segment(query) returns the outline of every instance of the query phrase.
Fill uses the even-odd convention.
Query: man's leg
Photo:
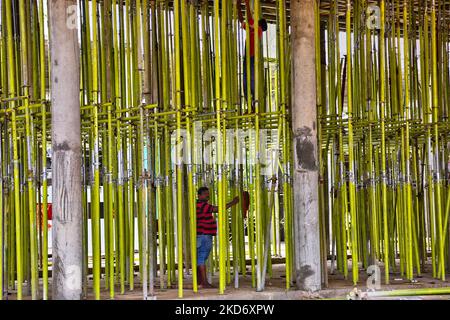
[[[201,271],[203,275],[203,286],[207,288],[214,288],[207,280],[207,273],[206,266],[206,262],[208,258],[212,248],[212,236],[206,236],[204,240],[205,247],[204,245],[205,260],[204,258],[205,263],[202,267],[201,265]]]
[[[197,236],[197,276],[198,288],[203,288],[204,282],[204,280],[202,272],[202,266],[205,267],[205,263],[204,246],[203,236]]]
[[[203,286],[203,281],[200,268],[200,265],[197,265],[197,284],[198,288],[202,288]]]
[[[201,285],[200,283],[199,288],[207,288],[209,284],[207,281],[206,274],[206,264],[205,266],[204,264],[199,266],[199,278],[201,278]]]

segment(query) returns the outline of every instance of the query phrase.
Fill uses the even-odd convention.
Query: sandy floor
[[[191,275],[186,275],[184,281],[183,299],[188,299],[211,300],[270,300],[274,299],[281,300],[292,299],[296,300],[303,299],[347,299],[347,295],[354,289],[351,279],[351,272],[349,272],[349,279],[345,279],[341,273],[329,274],[329,280],[328,287],[316,293],[310,294],[292,289],[286,291],[285,274],[285,268],[284,264],[278,264],[273,266],[273,274],[271,278],[266,279],[266,286],[264,292],[258,292],[251,286],[252,280],[250,273],[245,276],[239,275],[239,287],[234,289],[234,279],[231,274],[232,281],[228,284],[224,294],[220,295],[217,288],[213,289],[204,289],[200,290],[195,294],[192,289],[192,279]],[[435,279],[431,277],[431,272],[426,267],[425,271],[421,277],[416,277],[413,283],[396,273],[391,274],[391,285],[383,285],[384,281],[384,273],[381,269],[382,279],[382,284],[380,290],[411,289],[416,288],[450,287],[450,283]],[[159,287],[159,278],[155,278],[155,283],[154,296],[147,298],[157,300],[174,299],[178,299],[178,291],[176,286],[162,290]],[[116,288],[115,300],[143,300],[142,288],[138,284],[131,292],[127,286],[125,295],[117,294],[119,287]],[[436,299],[450,299],[450,295],[435,295],[433,296],[397,297],[395,299],[421,300]],[[367,292],[366,280],[368,276],[366,272],[362,270],[360,272],[360,280],[356,288],[362,292]],[[110,300],[109,290],[102,290],[102,299]],[[213,284],[218,287],[218,273],[213,278]],[[91,291],[86,299],[90,300],[95,299]],[[14,300],[16,295],[12,292],[7,298]],[[135,282],[139,282],[138,275]],[[104,288],[104,284],[102,280],[102,288]]]
[[[285,273],[285,265],[275,265],[273,268],[273,274],[271,278],[266,280],[266,287],[264,292],[258,293],[251,285],[251,274],[239,277],[239,289],[234,288],[234,278],[232,276],[232,282],[228,285],[224,294],[220,295],[217,289],[203,289],[196,293],[187,288],[192,288],[191,276],[187,276],[185,280],[185,289],[183,292],[183,299],[190,299],[210,300],[243,299],[247,300],[260,299],[319,299],[323,298],[328,299],[333,298],[346,299],[348,294],[354,289],[351,279],[345,279],[341,273],[330,274],[328,287],[318,293],[310,294],[291,289],[286,292]],[[416,278],[413,283],[395,273],[391,274],[391,285],[383,285],[384,279],[382,275],[382,284],[380,290],[410,289],[417,288],[448,287],[450,283],[431,278],[430,270],[426,269],[424,275]],[[178,290],[174,288],[163,290],[156,286],[154,299],[178,299]],[[140,288],[135,288],[135,292],[129,292],[124,295],[117,295],[115,299],[120,300],[127,299],[142,299],[142,292]],[[359,284],[356,288],[363,292],[367,291],[366,283],[368,276],[365,271],[361,271]],[[408,297],[399,297],[395,299],[450,299],[450,296],[430,296]],[[218,286],[218,276],[213,277],[213,284]],[[102,298],[109,299],[109,295],[106,291]],[[90,295],[88,299],[93,299]]]

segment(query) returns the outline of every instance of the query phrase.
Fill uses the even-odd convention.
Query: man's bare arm
[[[238,203],[239,203],[239,197],[235,197],[233,200],[226,205],[226,209],[228,209],[232,207]],[[218,213],[218,206],[213,206],[213,211],[214,213]]]

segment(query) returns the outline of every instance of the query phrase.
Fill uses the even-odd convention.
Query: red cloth
[[[248,192],[246,191],[245,190],[242,194],[242,203],[241,201],[242,211],[245,218],[247,217],[248,209],[249,211],[250,200],[250,196]]]
[[[47,208],[47,212],[48,220],[52,220],[52,204],[48,204]]]
[[[255,45],[254,24],[254,20],[252,19],[251,18],[249,22],[250,38],[250,55],[252,58],[255,54]],[[259,27],[259,38],[262,39],[263,33],[262,29],[263,28]],[[246,29],[246,24],[244,23],[242,23],[242,28],[245,29]]]
[[[197,219],[197,235],[213,235],[213,236],[217,235],[217,224],[215,219],[213,215],[213,209],[215,208],[206,201],[198,200],[196,209]]]
[[[38,204],[37,207],[37,214],[39,215],[39,219],[41,223],[40,227],[43,228],[43,225],[44,209],[42,204]],[[53,204],[49,203],[47,205],[47,214],[48,222],[50,222],[52,219],[52,205]],[[49,225],[46,227],[50,228],[51,226],[51,224],[47,224]]]

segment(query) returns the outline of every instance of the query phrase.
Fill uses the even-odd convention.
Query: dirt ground
[[[235,288],[233,275],[231,273],[231,281],[227,286],[225,293],[221,295],[218,290],[218,272],[213,276],[213,284],[217,288],[209,289],[201,289],[195,294],[192,289],[192,275],[185,275],[184,284],[183,299],[198,300],[300,300],[323,299],[348,299],[349,293],[355,289],[364,294],[368,289],[366,284],[368,276],[364,270],[360,270],[360,279],[358,286],[354,287],[351,278],[351,272],[349,272],[349,278],[345,279],[341,273],[337,272],[331,273],[329,268],[329,282],[327,287],[320,291],[315,293],[308,293],[296,290],[293,288],[286,290],[285,274],[285,264],[273,265],[273,273],[271,278],[267,278],[264,292],[257,292],[252,286],[252,279],[250,271],[246,276],[240,275],[238,288]],[[413,282],[409,281],[398,273],[391,273],[390,278],[392,282],[388,285],[384,285],[384,272],[381,268],[382,279],[381,286],[378,290],[385,291],[400,289],[435,288],[444,287],[450,287],[450,283],[432,278],[428,265],[421,276],[415,278]],[[178,288],[175,286],[161,290],[159,287],[159,278],[155,278],[155,284],[154,295],[147,298],[150,300],[167,300],[178,299]],[[119,288],[117,285],[114,300],[143,300],[142,289],[140,285],[135,285],[134,290],[130,292],[128,286],[124,295],[118,294]],[[424,296],[385,298],[373,298],[365,296],[364,299],[431,300],[450,300],[450,295],[430,295]],[[109,290],[102,289],[101,300],[110,300]],[[91,287],[86,300],[94,300]],[[15,293],[11,292],[8,296],[8,300],[15,300]],[[137,273],[135,283],[139,282]],[[102,288],[104,288],[104,284],[102,279]],[[31,298],[25,297],[26,301]],[[48,288],[51,289],[51,283]]]
[[[279,300],[294,299],[347,299],[350,292],[355,288],[351,280],[351,272],[349,272],[349,279],[344,279],[343,275],[337,272],[333,274],[329,274],[329,280],[328,287],[316,293],[311,294],[292,289],[287,291],[285,279],[285,264],[273,265],[273,274],[271,278],[266,280],[266,286],[264,292],[257,292],[252,286],[251,273],[244,276],[240,275],[239,280],[239,287],[235,289],[233,275],[230,276],[232,281],[228,284],[224,294],[220,295],[217,288],[213,289],[204,289],[200,290],[195,294],[192,289],[192,277],[188,275],[185,279],[185,289],[183,292],[183,299],[202,300],[270,300],[275,299]],[[390,285],[383,285],[384,281],[384,272],[381,268],[382,281],[380,290],[385,291],[400,289],[429,288],[438,287],[449,287],[450,283],[435,279],[431,277],[431,270],[426,269],[422,276],[415,278],[413,282],[409,281],[398,273],[391,273],[390,281]],[[178,299],[178,291],[176,287],[174,288],[161,290],[157,286],[154,292],[155,296],[148,299]],[[129,292],[124,295],[118,295],[114,298],[118,300],[139,299],[143,299],[141,288],[135,288],[135,292]],[[446,299],[450,300],[450,295],[436,295],[432,296],[398,297],[394,299],[422,300],[435,299]],[[366,292],[368,290],[366,285],[368,276],[367,272],[360,270],[360,282],[356,288],[362,292]],[[213,276],[213,285],[218,286],[218,275]],[[102,298],[109,299],[109,295],[106,291]],[[159,278],[155,280],[159,283]],[[385,298],[375,298],[378,299],[387,299]],[[368,297],[367,299],[376,299]],[[91,295],[88,299],[92,299]]]

